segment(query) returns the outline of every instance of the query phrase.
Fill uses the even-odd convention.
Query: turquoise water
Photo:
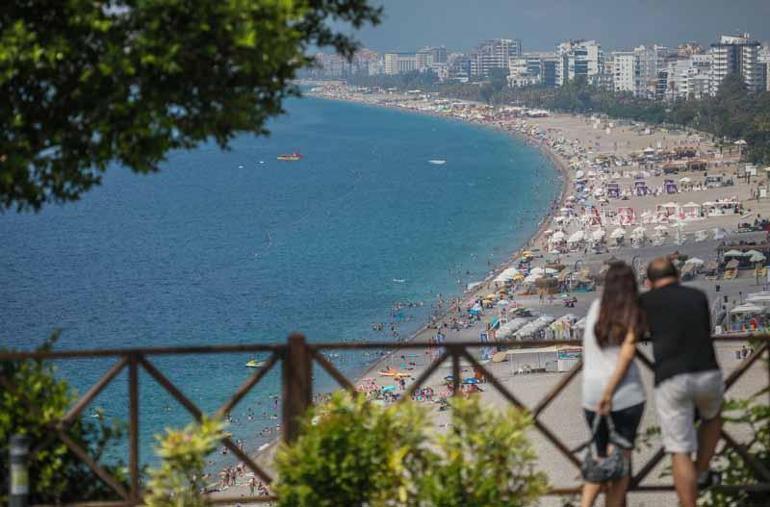
[[[239,137],[227,153],[211,145],[171,155],[159,174],[141,177],[116,166],[100,186],[77,203],[45,208],[40,214],[0,214],[0,345],[30,349],[55,328],[62,328],[59,348],[83,348],[280,341],[297,329],[313,340],[396,339],[372,330],[372,322],[396,322],[399,336],[406,336],[424,323],[437,294],[456,295],[466,283],[480,279],[530,237],[559,189],[557,173],[538,151],[499,132],[454,121],[384,109],[308,98],[287,103],[288,114],[271,124],[271,138]],[[225,355],[154,361],[184,392],[209,411],[219,405],[248,374],[244,356]],[[253,433],[264,425],[273,425],[273,403],[265,397],[278,391],[275,373],[234,412],[233,432],[248,439],[247,449],[259,444]],[[165,426],[190,420],[142,375],[142,432],[146,451],[150,435]],[[106,370],[109,361],[60,363],[62,373],[82,390]],[[118,381],[95,401],[110,415],[125,417],[126,385]],[[355,373],[371,357],[344,357],[342,368]],[[299,150],[306,157],[300,162],[277,162],[276,154]],[[392,305],[406,301],[423,303],[390,317]],[[447,159],[446,165],[429,165],[428,159]],[[247,418],[246,407],[254,408],[254,421]]]

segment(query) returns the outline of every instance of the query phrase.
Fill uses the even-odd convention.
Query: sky
[[[717,40],[719,34],[732,34],[738,31],[751,33],[753,39],[770,41],[770,0],[394,0],[373,0],[385,7],[385,19],[379,26],[362,30],[356,35],[367,47],[377,50],[413,51],[427,45],[444,45],[451,50],[468,50],[485,38],[521,38],[524,51],[552,50],[559,41],[581,38],[598,40],[605,49],[630,49],[640,44],[658,43],[674,47],[682,42],[693,41],[706,45]]]

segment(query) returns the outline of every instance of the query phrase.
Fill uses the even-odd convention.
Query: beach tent
[[[552,242],[563,242],[566,236],[564,232],[560,231],[556,231],[550,238]]]
[[[770,304],[770,292],[766,291],[761,291],[761,292],[749,294],[746,299],[746,303],[761,304]]]
[[[749,261],[753,263],[762,263],[766,261],[766,256],[760,252],[756,251],[754,251],[754,253],[750,255]]]
[[[730,310],[730,314],[751,314],[764,313],[766,309],[763,307],[750,303],[744,303],[744,304],[737,306]]]
[[[605,235],[605,230],[603,229],[598,229],[593,231],[591,236],[594,241],[601,241],[604,239]]]
[[[747,255],[743,252],[735,249],[731,249],[724,253],[724,258],[731,257],[743,257]]]

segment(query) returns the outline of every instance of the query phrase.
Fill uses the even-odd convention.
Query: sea
[[[281,342],[295,330],[316,341],[401,340],[425,325],[437,299],[460,296],[468,283],[483,279],[531,237],[560,189],[560,175],[540,151],[498,130],[454,120],[372,106],[305,97],[286,102],[286,114],[270,122],[270,137],[241,135],[223,152],[213,141],[190,151],[172,152],[158,173],[140,176],[120,166],[110,167],[101,185],[73,203],[46,206],[40,213],[7,211],[0,215],[0,348],[33,349],[56,330],[61,331],[56,349],[143,347]],[[215,354],[202,356],[150,357],[150,361],[203,410],[212,411],[226,401],[253,370],[245,367],[247,360],[265,358],[241,354]],[[279,372],[277,367],[232,411],[230,429],[250,452],[277,436]],[[140,373],[141,461],[153,463],[154,435],[192,421],[189,415],[144,372]],[[57,373],[81,394],[103,374],[116,359],[56,361]],[[109,420],[127,421],[127,375],[125,371],[87,408],[86,417],[96,417],[97,409]],[[359,375],[375,358],[370,354],[355,353],[330,356],[346,374]],[[277,154],[301,151],[302,161],[276,161]],[[318,372],[316,391],[329,390],[332,381]],[[118,456],[125,443],[117,443],[113,455]]]

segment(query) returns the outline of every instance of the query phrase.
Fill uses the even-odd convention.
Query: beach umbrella
[[[637,238],[644,238],[646,234],[646,231],[644,227],[640,226],[632,230],[632,237]]]
[[[479,380],[473,377],[468,377],[463,380],[464,385],[465,384],[478,384],[479,382]]]
[[[565,238],[565,233],[561,231],[557,231],[551,236],[551,240],[555,242],[560,242],[564,240]]]
[[[749,257],[750,262],[755,263],[760,263],[765,261],[766,260],[766,256],[759,252],[754,253],[756,254],[751,255],[750,259]]]
[[[626,233],[624,229],[619,227],[614,230],[613,231],[610,236],[613,239],[619,239],[624,237]]]
[[[578,230],[569,237],[568,242],[569,243],[574,243],[579,242],[583,240],[585,235],[584,235],[583,231]]]
[[[704,261],[701,259],[696,257],[692,257],[685,261],[686,266],[687,264],[699,266],[704,264]]]
[[[592,232],[592,239],[596,241],[601,241],[605,236],[605,230],[603,229],[598,229]]]
[[[679,179],[680,183],[687,183],[691,182],[691,179],[688,177],[684,177]]]
[[[744,252],[736,250],[735,248],[724,253],[724,257],[741,257],[745,256]]]

